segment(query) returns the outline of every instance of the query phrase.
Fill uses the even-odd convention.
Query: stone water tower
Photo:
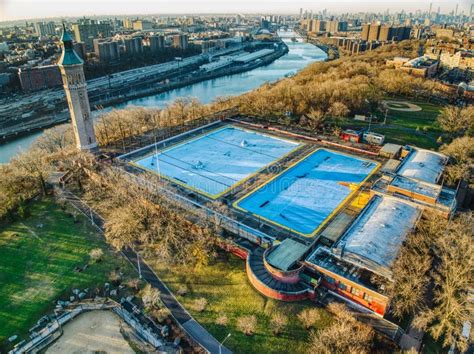
[[[98,149],[94,129],[93,120],[91,114],[87,90],[87,84],[85,78],[83,67],[83,61],[73,49],[73,40],[63,24],[63,34],[61,39],[63,43],[63,51],[60,59],[58,63],[60,69],[69,109],[74,132],[76,147],[81,150],[94,151]]]

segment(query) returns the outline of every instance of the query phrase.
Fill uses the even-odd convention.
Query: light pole
[[[222,340],[223,341],[219,343],[219,354],[222,354],[222,347],[224,343],[231,335],[231,333],[228,333],[226,337]]]

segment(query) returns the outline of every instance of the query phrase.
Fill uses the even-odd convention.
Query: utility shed
[[[371,200],[360,215],[340,240],[333,251],[338,256],[357,265],[365,268],[384,277],[391,278],[391,268],[401,246],[407,235],[414,226],[421,212],[419,208],[409,203],[394,197],[376,195]]]
[[[290,270],[293,265],[299,260],[303,257],[304,253],[308,250],[308,246],[289,238],[287,238],[278,245],[267,257],[268,262],[273,266],[281,270],[286,271]]]
[[[400,154],[402,147],[401,145],[391,143],[387,143],[380,149],[379,154],[382,157],[390,158],[391,159],[397,158],[401,155]]]

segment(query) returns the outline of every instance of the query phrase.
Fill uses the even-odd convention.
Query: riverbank
[[[283,32],[282,39],[288,48],[288,53],[267,64],[262,63],[259,67],[232,75],[226,74],[217,77],[192,84],[168,90],[160,93],[129,100],[119,104],[110,104],[106,110],[114,108],[121,109],[132,106],[156,108],[163,108],[178,98],[183,97],[192,97],[203,103],[210,103],[218,97],[228,97],[240,95],[257,88],[266,83],[272,83],[295,74],[308,65],[314,62],[326,60],[326,54],[314,45],[301,41],[295,42],[291,41],[292,32]],[[21,150],[26,150],[34,140],[42,134],[41,129],[29,135],[17,136],[13,139],[0,145],[0,163],[6,163]],[[92,115],[100,114],[100,110],[95,110]],[[66,120],[70,117],[67,115]]]
[[[240,64],[208,72],[201,72],[188,70],[179,73],[179,75],[168,82],[163,81],[164,78],[145,83],[139,88],[133,88],[125,87],[112,93],[107,92],[102,95],[90,98],[91,106],[91,110],[97,110],[97,107],[103,108],[115,105],[119,105],[131,100],[158,94],[197,83],[203,81],[211,80],[223,76],[232,75],[255,69],[269,64],[288,53],[288,47],[282,41],[274,52],[256,61],[250,63]],[[0,141],[7,142],[10,140],[69,121],[70,117],[68,112],[62,112],[53,116],[46,116],[36,119],[32,122],[26,123],[12,127],[6,131],[0,132]]]

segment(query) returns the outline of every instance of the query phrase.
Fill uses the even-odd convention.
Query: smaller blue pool
[[[350,185],[359,185],[372,173],[376,170],[378,163],[364,159],[324,149],[319,149],[307,156],[291,167],[237,202],[236,207],[252,213],[261,218],[307,237],[311,237],[326,220],[356,188]]]

